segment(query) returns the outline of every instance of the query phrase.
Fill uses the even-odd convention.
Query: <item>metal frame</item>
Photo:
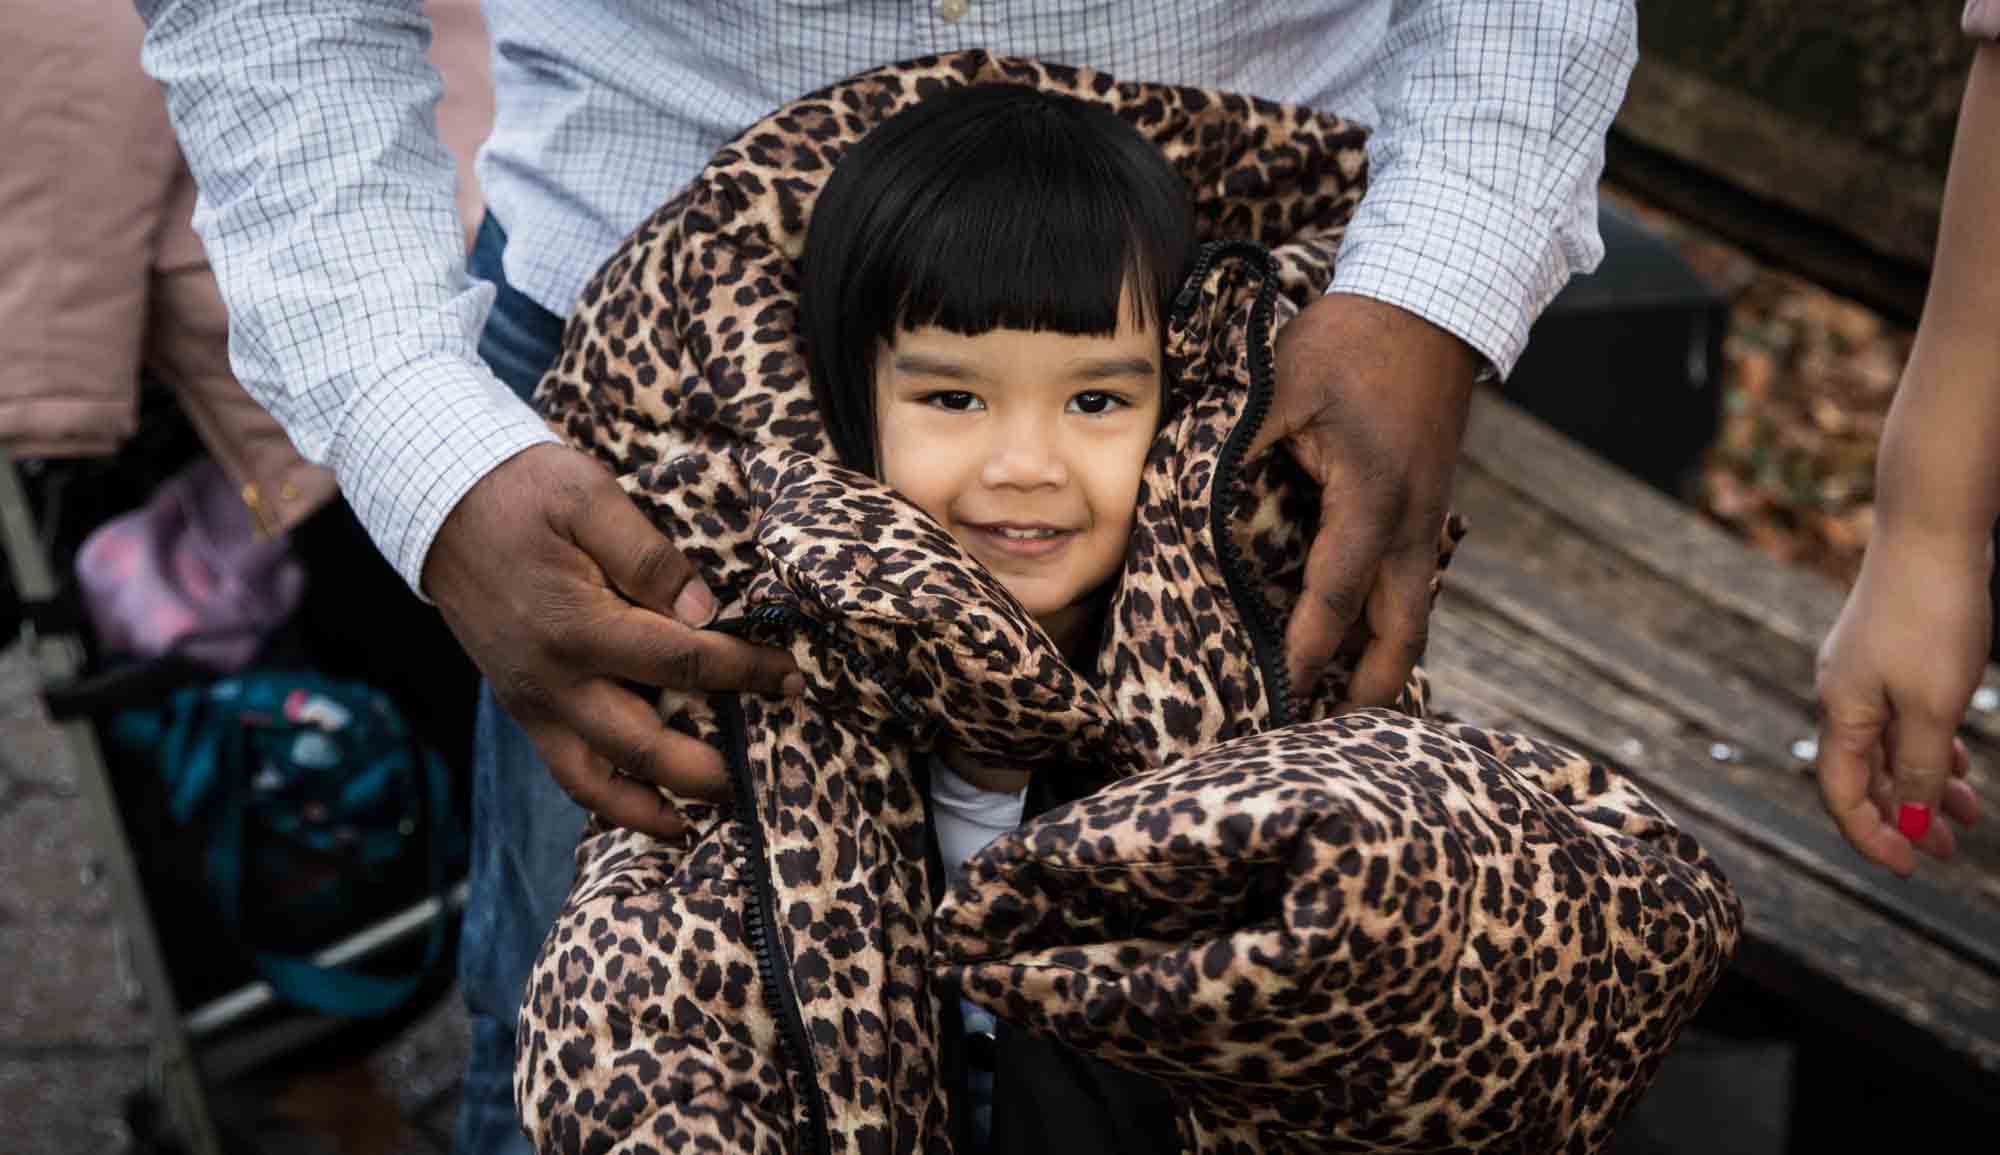
[[[221,1155],[223,1149],[208,1098],[208,1090],[342,1028],[351,1021],[283,1008],[268,985],[256,981],[184,1013],[175,996],[132,847],[127,836],[96,730],[87,718],[74,718],[55,723],[77,771],[84,829],[104,859],[120,924],[130,937],[130,962],[145,999],[151,1027],[148,1076],[166,1110],[169,1126],[194,1155]],[[60,590],[11,455],[0,449],[0,539],[23,607],[52,601]],[[444,899],[429,897],[319,951],[314,960],[326,965],[357,961],[426,929],[433,919],[452,916],[465,905],[466,885],[461,879]],[[75,633],[39,634],[30,615],[24,617],[23,640],[31,651],[40,689],[69,685],[86,673],[87,649]]]

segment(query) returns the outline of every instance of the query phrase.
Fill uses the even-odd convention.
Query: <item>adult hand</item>
[[[1818,780],[1823,802],[1848,841],[1865,857],[1905,877],[1914,871],[1916,850],[1944,859],[1954,853],[1957,836],[1948,824],[1929,821],[1929,810],[1938,808],[1961,825],[1978,819],[1977,796],[1962,779],[1967,769],[1966,751],[1953,735],[1985,668],[1990,629],[1988,541],[1983,534],[1970,537],[1901,532],[1887,525],[1869,546],[1859,578],[1819,653],[1817,687],[1820,703]],[[1909,804],[1926,808],[1921,817],[1910,814],[1912,837],[1898,827]]]
[[[533,739],[543,760],[564,790],[583,807],[618,825],[667,836],[682,831],[684,820],[648,782],[688,797],[720,798],[729,788],[720,755],[705,743],[665,728],[652,704],[625,683],[698,690],[797,693],[801,681],[788,654],[698,629],[714,615],[715,600],[687,560],[658,532],[604,469],[580,452],[541,444],[513,457],[475,484],[447,517],[427,556],[422,582],[452,631],[491,684],[500,703]]]
[[[1360,649],[1345,707],[1389,706],[1398,698],[1424,648],[1441,531],[1479,357],[1463,341],[1409,311],[1370,298],[1331,293],[1310,305],[1280,331],[1276,351],[1276,397],[1253,452],[1283,438],[1294,458],[1322,487],[1321,522],[1307,559],[1303,595],[1288,627],[1285,650],[1293,687],[1301,694],[1316,683],[1343,644]]]

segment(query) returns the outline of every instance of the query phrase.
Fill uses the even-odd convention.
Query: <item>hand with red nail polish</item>
[[[1863,856],[1905,876],[1914,871],[1919,853],[1943,859],[1956,851],[1954,824],[1967,825],[1979,817],[1976,796],[1962,779],[1968,768],[1966,751],[1954,734],[1986,665],[1990,614],[1985,541],[1918,535],[1885,525],[1870,545],[1861,576],[1820,652],[1817,689],[1820,705],[1818,778],[1823,801],[1845,837]]]
[[[1994,278],[1990,255],[2000,248],[2000,108],[2000,41],[1977,49],[1957,126],[1931,280],[1922,319],[1889,415],[1877,462],[1875,524],[1856,584],[1820,651],[1817,688],[1821,708],[1818,774],[1822,799],[1846,838],[1862,855],[1905,876],[1915,869],[1917,852],[1947,858],[1956,848],[1955,830],[1978,819],[1976,796],[1964,780],[1967,752],[1953,736],[1986,667],[1991,635],[1991,536],[2000,505],[2000,325],[2000,278]]]
[[[1865,857],[1905,877],[1914,871],[1919,853],[1943,859],[1956,851],[1954,824],[1965,825],[1978,819],[1977,797],[1962,779],[1968,768],[1966,752],[1954,733],[1986,667],[1990,612],[1984,544],[1907,538],[1887,528],[1871,543],[1861,577],[1820,652],[1817,690],[1820,704],[1818,779],[1823,801],[1845,838]]]

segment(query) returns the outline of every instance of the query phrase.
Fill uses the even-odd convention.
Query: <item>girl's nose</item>
[[[981,474],[982,483],[991,488],[1033,488],[1060,487],[1068,483],[1068,471],[1061,455],[1049,446],[1027,438],[1015,437],[1008,443],[995,446],[986,457]]]

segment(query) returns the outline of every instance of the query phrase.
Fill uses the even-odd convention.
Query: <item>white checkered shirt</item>
[[[1602,251],[1594,221],[1604,135],[1636,56],[1633,0],[485,0],[495,51],[496,129],[481,155],[479,176],[491,210],[508,231],[507,278],[525,294],[560,315],[621,238],[740,129],[788,99],[872,66],[969,46],[1099,68],[1117,76],[1229,89],[1331,110],[1374,126],[1372,186],[1345,240],[1334,288],[1402,305],[1460,336],[1504,373],[1523,347],[1530,323],[1572,273],[1593,268]],[[493,291],[465,277],[451,168],[429,113],[440,83],[424,57],[427,27],[417,0],[138,0],[149,26],[144,65],[167,86],[172,118],[202,190],[196,219],[232,314],[232,364],[247,388],[276,414],[306,457],[328,464],[378,546],[414,587],[437,526],[477,478],[550,432],[482,366],[475,349]]]

